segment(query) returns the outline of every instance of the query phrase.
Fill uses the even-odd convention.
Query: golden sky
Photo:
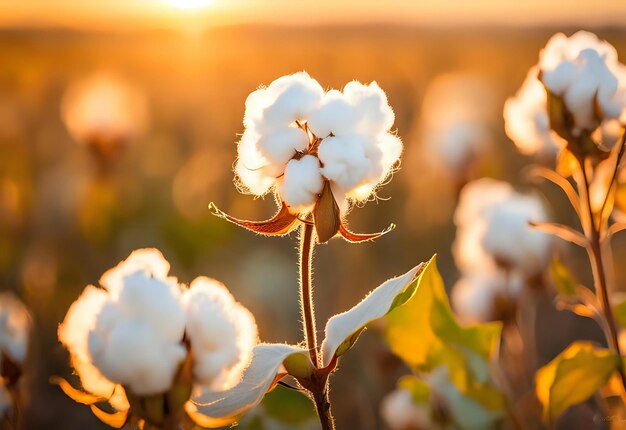
[[[247,23],[273,23],[289,25],[335,23],[361,23],[374,22],[439,26],[464,24],[473,25],[487,24],[498,25],[570,25],[584,28],[607,25],[626,25],[626,0],[375,0],[14,0],[0,0],[0,26],[56,26],[76,28],[123,29],[144,28],[166,28],[175,27],[189,20],[208,26]],[[193,6],[194,2],[209,3],[205,6],[186,9],[180,6]]]

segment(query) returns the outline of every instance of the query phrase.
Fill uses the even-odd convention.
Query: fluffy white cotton
[[[31,328],[31,319],[30,314],[24,304],[10,292],[0,293],[0,356],[5,355],[16,364],[19,365],[23,363],[27,353],[29,335]]]
[[[573,135],[585,130],[593,131],[603,119],[620,118],[626,106],[626,68],[618,62],[616,50],[608,42],[600,40],[592,33],[580,31],[569,37],[559,33],[553,36],[540,54],[539,65],[542,81],[550,92],[562,98],[574,121]]]
[[[531,155],[537,154],[544,155],[555,155],[566,143],[551,129],[547,109],[547,96],[545,88],[538,78],[538,67],[532,67],[529,72],[524,82],[514,97],[509,98],[505,103],[504,108],[505,131],[507,135],[515,144],[521,153]]]
[[[526,277],[532,277],[543,271],[548,264],[553,243],[551,237],[529,226],[529,222],[546,222],[548,218],[544,203],[536,196],[517,193],[509,184],[487,178],[471,182],[462,189],[459,203],[454,216],[457,232],[453,248],[455,259],[460,269],[465,272],[492,270],[496,267],[500,266],[521,271]]]
[[[261,134],[275,129],[288,126],[297,120],[304,120],[313,112],[318,109],[324,95],[324,91],[317,81],[313,79],[305,72],[300,72],[291,75],[287,75],[275,80],[267,87],[263,87],[251,93],[246,102],[246,108],[244,118],[244,126],[248,129],[253,129]]]
[[[490,321],[498,317],[496,307],[499,301],[515,301],[522,289],[524,284],[522,279],[515,273],[504,274],[498,271],[483,271],[466,274],[452,288],[451,300],[455,311],[464,322],[470,323]]]
[[[403,389],[397,389],[386,396],[381,403],[381,414],[384,420],[391,430],[427,430],[433,428],[434,423],[432,422],[428,406],[424,404],[419,404],[414,401],[410,392]]]
[[[193,373],[199,384],[212,390],[219,391],[231,388],[240,380],[242,372],[250,361],[253,347],[257,344],[258,332],[254,318],[248,310],[236,301],[223,284],[209,278],[201,277],[195,280],[184,294],[183,303],[186,313],[186,331],[193,353]]]
[[[186,349],[182,343],[185,327],[185,316],[179,298],[179,293],[166,281],[152,277],[141,270],[123,278],[123,284],[118,295],[111,295],[100,311],[93,329],[89,333],[88,342],[89,352],[95,366],[109,379],[128,387],[134,394],[141,395],[155,394],[167,391],[172,383],[179,366],[186,356]]]
[[[12,400],[11,396],[7,388],[4,383],[0,383],[0,419],[5,416],[11,411],[13,407]]]
[[[334,90],[324,92],[319,84],[305,72],[279,78],[267,87],[253,92],[247,99],[244,120],[245,130],[238,144],[238,158],[234,168],[241,191],[261,196],[274,189],[293,212],[311,211],[325,180],[329,180],[338,203],[348,200],[363,201],[370,197],[378,185],[388,177],[402,152],[402,142],[389,132],[395,118],[385,94],[375,82],[365,85],[355,81],[347,84],[342,91]]]
[[[197,278],[188,289],[178,283],[175,278],[168,276],[169,264],[158,250],[144,249],[133,252],[126,260],[102,276],[103,289],[89,285],[72,305],[59,329],[59,339],[70,352],[72,364],[80,378],[84,390],[108,399],[117,410],[125,410],[129,407],[124,388],[139,396],[164,393],[169,390],[184,360],[192,354],[194,383],[212,390],[224,390],[237,383],[257,341],[257,327],[251,313],[237,302],[222,284],[207,278]]]
[[[317,200],[317,195],[323,190],[323,180],[320,169],[321,169],[320,163],[318,158],[312,155],[306,155],[299,159],[291,159],[287,165],[283,176],[279,182],[279,192],[283,200],[296,212],[305,211],[311,208]]]
[[[124,410],[128,408],[128,403],[121,387],[115,388],[117,384],[106,378],[93,364],[88,348],[88,340],[89,332],[94,329],[98,315],[108,298],[106,290],[91,286],[87,286],[76,301],[70,307],[63,322],[59,327],[58,334],[60,342],[68,349],[71,356],[72,365],[80,379],[83,389],[87,392],[106,398],[111,398],[111,403],[117,410]]]
[[[63,99],[62,106],[62,115],[68,130],[77,141],[86,142],[94,138],[113,141],[126,141],[136,137],[145,130],[147,123],[147,105],[144,95],[138,90],[116,77],[101,73],[76,83],[69,87]]]

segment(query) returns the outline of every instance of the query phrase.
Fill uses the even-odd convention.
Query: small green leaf
[[[626,328],[626,298],[623,299],[623,300],[613,306],[613,310],[615,319],[618,325],[622,327],[622,328]]]
[[[427,382],[421,379],[414,375],[408,375],[401,378],[400,379],[397,384],[398,387],[407,391],[412,394],[413,400],[417,403],[421,403],[423,404],[428,402],[430,398],[431,389]]]
[[[573,343],[558,356],[545,366],[538,370],[535,377],[537,396],[544,408],[544,417],[546,421],[552,422],[571,406],[583,402],[605,385],[616,370],[619,362],[615,355],[607,349],[598,348],[589,342],[578,341]]]
[[[312,403],[308,397],[301,393],[288,389],[279,386],[274,390],[266,395],[262,403],[264,409],[268,416],[284,424],[297,425],[313,420],[316,416]]]
[[[555,287],[558,293],[564,295],[572,295],[576,294],[577,287],[577,283],[570,271],[558,258],[552,260],[550,271]]]

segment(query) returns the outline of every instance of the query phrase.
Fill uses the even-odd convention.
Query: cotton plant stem
[[[582,191],[584,195],[584,202],[590,218],[590,224],[586,230],[589,246],[587,250],[591,262],[596,294],[601,304],[605,319],[608,333],[606,333],[608,343],[610,348],[615,352],[619,359],[618,373],[619,373],[622,385],[622,392],[626,391],[626,374],[623,363],[621,349],[619,343],[618,334],[608,291],[607,279],[606,274],[601,243],[600,231],[601,225],[596,225],[594,219],[590,195],[589,181],[587,175],[587,171],[584,161],[580,163],[583,178],[582,185]]]
[[[312,293],[312,278],[311,273],[314,243],[314,224],[303,223],[300,237],[301,241],[300,248],[300,299],[304,333],[307,347],[312,361],[316,368],[320,366],[317,343],[316,326]]]
[[[316,368],[307,387],[310,392],[313,401],[323,430],[335,430],[335,425],[328,393],[328,378],[329,374],[323,371],[321,362],[317,343],[316,326],[312,293],[312,264],[314,244],[314,225],[309,223],[303,223],[300,235],[300,297],[303,328],[311,360]]]

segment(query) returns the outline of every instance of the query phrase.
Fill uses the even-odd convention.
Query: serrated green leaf
[[[552,260],[550,271],[555,287],[558,293],[567,296],[576,294],[577,287],[577,283],[570,271],[560,260],[556,258]]]
[[[616,356],[609,350],[602,348],[598,348],[589,342],[579,341],[573,343],[557,357],[545,366],[538,370],[535,377],[537,396],[544,408],[544,419],[551,423],[570,407],[586,400],[607,383],[616,370],[619,362]]]

